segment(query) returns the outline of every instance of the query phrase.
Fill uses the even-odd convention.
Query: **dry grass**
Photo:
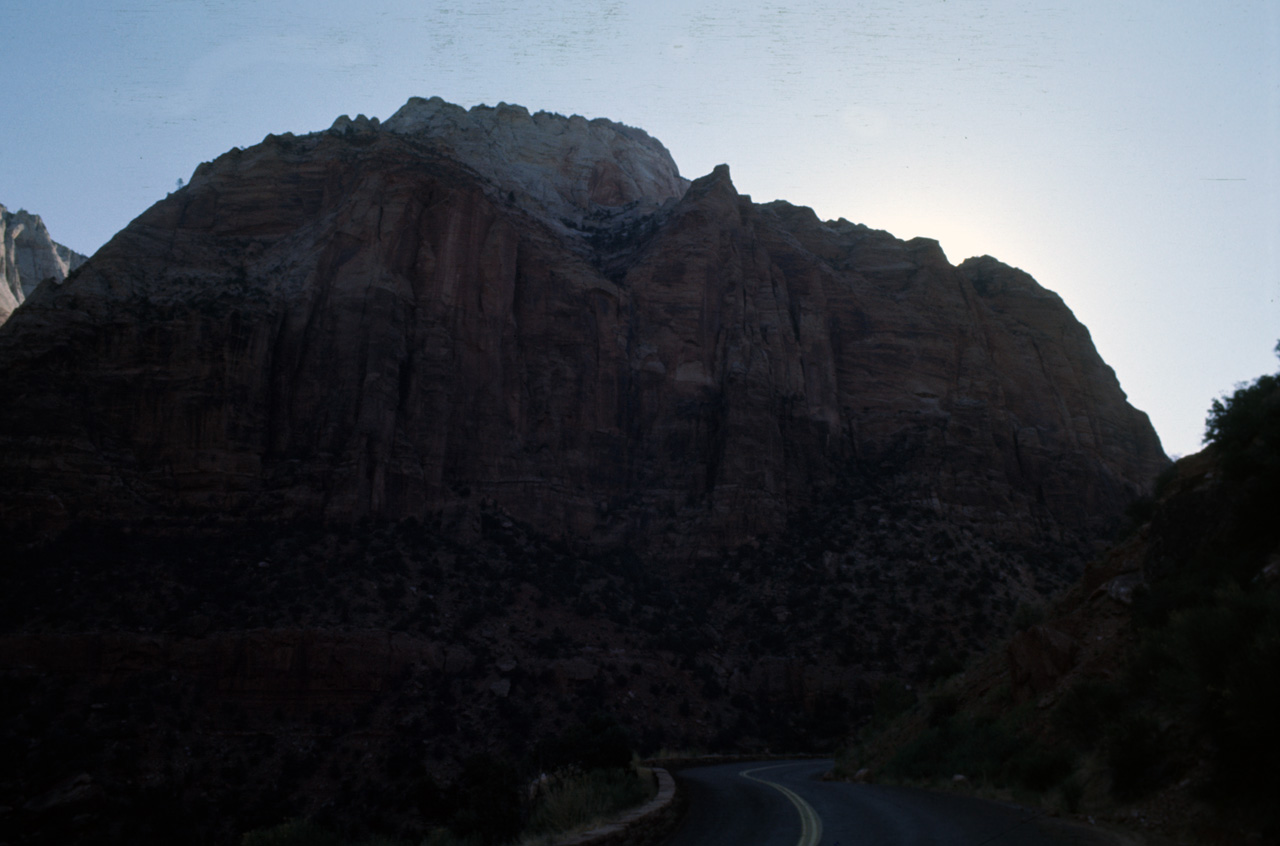
[[[650,770],[629,768],[624,770],[596,770],[562,775],[549,782],[536,799],[526,832],[531,836],[524,843],[546,843],[551,836],[585,830],[604,823],[626,810],[644,803],[656,794],[656,782]]]

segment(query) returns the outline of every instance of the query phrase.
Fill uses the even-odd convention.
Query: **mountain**
[[[387,121],[342,117],[322,133],[275,136],[198,166],[189,183],[143,213],[59,285],[40,285],[0,331],[0,520],[0,661],[7,806],[0,823],[41,832],[28,842],[71,842],[84,830],[225,841],[287,815],[326,815],[354,831],[371,820],[414,841],[446,803],[435,793],[478,751],[529,761],[538,742],[607,714],[640,748],[827,749],[868,715],[886,678],[915,684],[1003,635],[1014,612],[1069,584],[1168,462],[1145,415],[1132,408],[1071,310],[1027,274],[986,256],[951,265],[935,241],[909,240],[783,202],[757,204],[737,191],[726,166],[687,182],[658,140],[613,121],[413,99]]]
[[[85,261],[86,257],[52,240],[41,218],[24,210],[12,213],[0,204],[0,268],[3,274],[3,283],[0,287],[0,325],[26,299],[39,283],[48,278],[58,283]]]
[[[737,546],[763,532],[773,532],[854,464],[889,469],[938,509],[1009,535],[1097,532],[1143,491],[1167,460],[1145,415],[1132,408],[1083,328],[1059,299],[1025,274],[985,257],[952,267],[932,240],[907,241],[784,203],[757,205],[735,191],[726,166],[686,186],[662,146],[634,128],[503,107],[466,111],[434,101],[412,101],[384,124],[340,119],[330,131],[299,138],[275,136],[198,168],[188,185],[143,213],[65,283],[38,293],[0,336],[0,394],[28,399],[0,404],[0,513],[11,522],[165,519],[415,518],[464,512],[487,500],[551,533],[682,556]]]
[[[953,788],[957,772],[985,785],[1038,793],[1045,808],[1126,827],[1163,842],[1208,844],[1273,843],[1280,839],[1280,816],[1274,800],[1280,785],[1274,765],[1280,746],[1274,711],[1280,684],[1280,522],[1280,374],[1266,375],[1212,405],[1204,451],[1182,459],[1160,476],[1154,495],[1134,503],[1128,535],[1090,563],[1080,580],[1054,599],[1040,619],[1027,617],[1016,634],[925,695],[897,723],[866,736],[859,761],[845,766],[865,777],[935,780]]]

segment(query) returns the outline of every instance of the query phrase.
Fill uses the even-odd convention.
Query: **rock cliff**
[[[1274,800],[1280,780],[1272,764],[1280,750],[1274,716],[1278,685],[1274,671],[1280,651],[1280,524],[1274,519],[1280,504],[1280,374],[1268,375],[1214,402],[1205,450],[1179,460],[1160,475],[1154,494],[1130,508],[1130,533],[1087,565],[1082,578],[1054,598],[1043,615],[925,697],[885,732],[864,734],[859,764],[877,776],[901,776],[963,790],[953,779],[956,772],[983,772],[986,785],[1017,789],[1046,808],[1058,808],[1058,796],[1071,797],[1062,809],[1087,820],[1134,830],[1139,841],[1178,843],[1270,843],[1280,835],[1280,810]],[[1057,768],[1027,766],[1030,761],[1055,761]]]
[[[540,111],[532,115],[523,107],[501,103],[495,108],[481,106],[466,110],[437,98],[413,98],[383,125],[385,130],[438,143],[454,157],[496,183],[515,201],[552,223],[580,229],[605,212],[610,216],[639,207],[648,212],[665,201],[679,198],[688,186],[665,147],[643,131],[604,119],[587,120],[579,115],[568,118]],[[343,131],[377,128],[376,122],[346,122],[340,117],[334,128]]]
[[[479,750],[527,758],[536,742],[565,732],[569,715],[617,714],[641,749],[826,750],[868,716],[886,677],[921,682],[1000,636],[1019,603],[1038,602],[1079,575],[1100,534],[1168,463],[1145,416],[1132,408],[1063,301],[1024,273],[985,256],[952,266],[934,241],[908,240],[784,203],[757,204],[737,192],[726,166],[686,183],[660,143],[632,127],[504,107],[465,109],[416,99],[387,121],[341,118],[323,133],[277,136],[200,166],[189,183],[145,212],[59,285],[40,284],[0,330],[0,678],[0,744],[14,764],[0,769],[0,830],[39,832],[22,842],[237,841],[262,821],[317,815],[422,841],[443,812],[424,798]]]
[[[0,270],[3,276],[3,283],[0,287],[0,323],[6,321],[14,309],[24,301],[41,281],[49,277],[60,283],[73,270],[85,261],[86,257],[52,240],[41,218],[24,210],[12,213],[0,204]]]
[[[608,122],[414,100],[384,124],[358,118],[305,137],[277,136],[200,166],[188,185],[147,210],[61,285],[39,288],[0,334],[0,512],[6,520],[54,526],[73,520],[418,517],[457,515],[485,500],[553,533],[674,553],[731,546],[785,525],[787,515],[851,472],[876,472],[904,481],[912,499],[1015,533],[1092,533],[1112,519],[1167,461],[1146,416],[1132,408],[1070,309],[1025,274],[986,257],[953,267],[933,240],[909,240],[779,202],[759,206],[737,192],[724,165],[685,187],[664,148],[642,132]]]

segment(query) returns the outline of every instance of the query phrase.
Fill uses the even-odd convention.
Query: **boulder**
[[[1079,645],[1071,636],[1061,631],[1044,626],[1034,626],[1014,635],[1007,649],[1007,657],[1015,690],[1028,690],[1037,695],[1048,690],[1075,665]]]

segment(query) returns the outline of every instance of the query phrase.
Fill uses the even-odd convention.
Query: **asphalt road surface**
[[[740,763],[682,770],[678,776],[689,801],[689,813],[668,846],[1115,846],[1119,841],[1103,832],[1053,819],[1036,811],[1014,805],[916,789],[822,781],[819,777],[833,765],[829,759],[805,761]]]

